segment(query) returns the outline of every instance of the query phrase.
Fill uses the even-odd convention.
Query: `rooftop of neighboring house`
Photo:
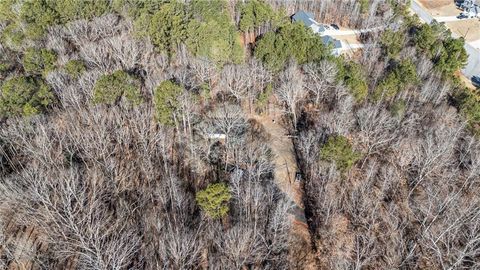
[[[332,44],[334,49],[337,49],[342,48],[342,44],[341,41],[336,39],[332,37],[327,35],[322,37],[322,40],[325,45]]]
[[[304,23],[305,26],[309,27],[313,24],[319,24],[313,19],[314,17],[312,13],[301,10],[299,11],[293,15],[292,19],[296,22],[300,22]]]

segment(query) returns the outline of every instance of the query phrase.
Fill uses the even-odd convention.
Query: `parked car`
[[[468,18],[468,16],[462,13],[463,14],[458,15],[457,18],[458,19],[464,19]]]
[[[463,3],[464,3],[464,0],[456,0],[455,3],[455,4],[457,8],[461,8]]]
[[[338,30],[340,29],[338,25],[334,24],[329,25],[333,28],[333,29]]]
[[[473,76],[471,79],[473,85],[477,87],[480,87],[480,76]]]

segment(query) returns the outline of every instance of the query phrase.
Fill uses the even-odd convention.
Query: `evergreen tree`
[[[224,217],[228,213],[229,209],[228,203],[231,198],[231,194],[229,188],[225,184],[221,183],[217,183],[215,184],[211,184],[204,190],[198,192],[196,196],[196,200],[199,205],[204,212],[211,218],[215,219]]]
[[[93,91],[94,91],[92,102],[95,104],[103,103],[106,104],[113,104],[117,102],[122,96],[128,101],[132,104],[136,105],[140,104],[143,100],[140,92],[139,81],[135,78],[131,76],[124,71],[118,70],[111,74],[103,75],[99,78],[95,84]]]
[[[0,116],[29,116],[41,112],[54,101],[54,96],[47,84],[43,80],[31,77],[20,76],[18,77],[14,77],[4,82],[1,88],[0,97]]]
[[[20,14],[21,19],[25,23],[26,27],[26,34],[29,38],[36,39],[42,37],[46,30],[48,26],[54,25],[60,23],[60,17],[56,10],[53,2],[46,0],[27,0],[21,5]]]
[[[80,60],[71,60],[67,62],[64,67],[66,72],[73,78],[78,78],[86,69],[85,64]]]
[[[187,27],[187,17],[186,8],[184,4],[174,1],[173,2],[162,5],[160,9],[151,17],[147,14],[143,14],[139,19],[136,26],[146,27],[146,31],[150,37],[153,43],[160,51],[165,52],[171,55],[176,52],[179,45],[184,42],[187,35],[186,29]]]
[[[386,77],[379,85],[373,95],[373,100],[378,100],[382,97],[387,98],[387,99],[392,97],[409,86],[417,84],[419,81],[415,65],[413,64],[411,60],[404,60],[397,65]]]
[[[332,136],[328,138],[327,142],[321,149],[320,155],[321,159],[331,162],[335,162],[336,166],[341,172],[345,172],[360,158],[360,154],[354,151],[348,139],[342,136]]]
[[[180,86],[169,80],[162,82],[155,91],[154,96],[154,100],[156,112],[156,118],[161,124],[170,126],[174,125],[174,116],[175,112],[179,109],[179,96],[183,93],[184,89]]]
[[[32,74],[45,74],[51,71],[55,68],[55,64],[57,60],[57,56],[55,52],[51,50],[43,49],[28,48],[25,52],[23,59],[23,66],[26,72]]]
[[[238,63],[242,62],[244,53],[240,43],[239,36],[231,22],[227,9],[225,1],[219,0],[213,1],[192,1],[189,7],[192,18],[188,24],[188,37],[186,41],[189,51],[196,56],[201,56],[206,57],[221,65],[229,62]]]
[[[245,3],[239,4],[240,16],[239,27],[241,31],[245,32],[250,31],[257,27],[261,26],[268,22],[273,20],[275,15],[271,7],[263,1],[259,0],[252,0]]]
[[[275,33],[270,32],[264,35],[258,42],[254,52],[256,58],[264,62],[268,68],[274,71],[281,71],[290,57],[296,60],[298,64],[303,64],[309,61],[316,61],[327,57],[329,54],[328,48],[323,43],[321,37],[313,33],[312,30],[299,23],[289,24],[284,25]]]

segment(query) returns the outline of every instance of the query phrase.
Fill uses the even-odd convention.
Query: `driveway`
[[[359,35],[363,33],[367,33],[369,32],[378,31],[383,29],[386,27],[375,27],[373,28],[364,29],[356,30],[327,30],[321,34],[323,35],[327,35],[335,37],[336,36],[358,35]]]
[[[468,58],[468,62],[466,66],[462,71],[465,76],[470,79],[473,75],[480,75],[480,51],[473,46],[466,42],[464,47],[467,52],[469,56]],[[431,23],[435,18],[419,4],[414,0],[412,2],[411,8],[423,21],[427,23]],[[459,38],[460,36],[452,32],[452,37]],[[474,41],[472,44],[476,44]]]

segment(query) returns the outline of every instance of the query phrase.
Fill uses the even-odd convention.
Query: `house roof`
[[[316,24],[315,20],[312,18],[314,17],[312,13],[303,11],[304,10],[301,10],[299,11],[293,15],[292,19],[296,22],[302,22],[305,26],[309,27],[313,24]]]
[[[325,25],[318,25],[319,31],[320,32],[325,32],[326,30],[324,26]]]
[[[335,49],[342,48],[342,44],[340,40],[335,39],[332,37],[327,35],[322,37],[322,40],[325,45],[332,44],[334,48]]]

